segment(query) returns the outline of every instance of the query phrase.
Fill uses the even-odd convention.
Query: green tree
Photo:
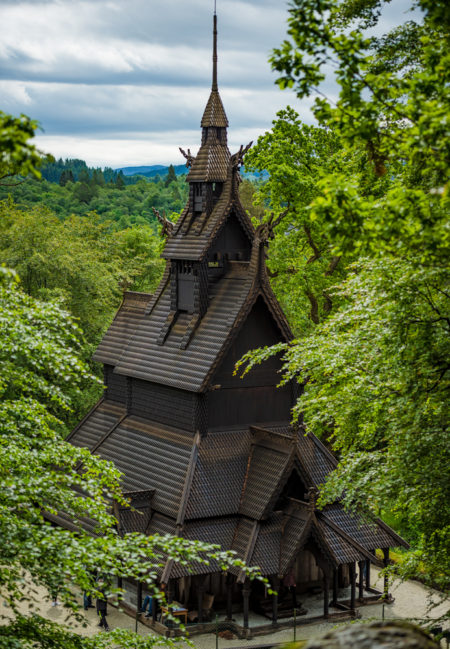
[[[383,0],[292,0],[287,41],[272,56],[272,66],[281,73],[278,85],[293,87],[300,98],[315,93],[328,68],[335,69],[340,94],[334,104],[322,95],[315,98],[314,111],[320,125],[334,133],[342,149],[341,159],[351,161],[344,167],[324,165],[307,209],[310,221],[319,227],[320,235],[330,242],[330,253],[353,261],[339,285],[329,290],[338,308],[308,333],[284,348],[286,377],[296,376],[305,386],[296,408],[296,414],[303,413],[308,428],[331,441],[340,458],[339,467],[323,487],[322,504],[340,496],[349,508],[365,505],[375,513],[386,510],[414,545],[400,569],[404,577],[415,573],[421,560],[427,568],[426,578],[444,588],[449,585],[450,520],[448,506],[448,480],[439,467],[447,465],[449,444],[447,399],[449,375],[448,215],[449,211],[448,175],[449,11],[447,2],[420,0],[413,4],[422,11],[418,20],[410,19],[379,38],[366,37],[363,30],[376,24],[384,4]],[[247,356],[251,366],[278,348]]]
[[[267,181],[258,185],[252,200],[259,211],[253,221],[268,220],[273,224],[273,238],[270,245],[268,266],[273,285],[291,322],[298,333],[305,333],[330,313],[333,301],[329,288],[344,276],[346,257],[335,253],[333,244],[326,232],[322,219],[314,218],[309,208],[310,203],[320,192],[319,183],[325,174],[354,167],[356,163],[345,158],[339,141],[330,129],[309,126],[302,123],[297,113],[292,108],[288,107],[278,113],[271,130],[258,138],[256,145],[246,154],[245,163],[247,171],[267,171],[269,175]]]
[[[71,169],[64,169],[61,173],[59,181],[59,186],[64,187],[67,183],[68,182],[74,182],[74,178],[73,173]]]
[[[90,344],[96,344],[112,318],[125,288],[139,287],[145,290],[154,290],[161,274],[160,241],[149,226],[114,233],[109,222],[101,222],[97,215],[79,216],[74,215],[62,221],[43,207],[24,212],[11,203],[3,202],[0,206],[0,253],[2,260],[19,274],[24,289],[29,295],[43,299],[57,297],[63,300],[65,306],[78,321]]]
[[[123,190],[125,187],[125,183],[124,176],[122,171],[120,171],[116,178],[115,183],[115,188],[121,190]]]
[[[76,200],[81,203],[88,205],[92,199],[97,193],[97,187],[90,184],[83,182],[77,182],[73,188],[73,195]]]
[[[74,584],[82,591],[98,594],[90,570],[112,576],[130,577],[143,581],[156,593],[155,578],[157,566],[169,557],[177,561],[194,560],[206,561],[206,556],[216,556],[223,567],[236,563],[230,553],[220,552],[217,547],[176,538],[131,534],[119,535],[110,508],[111,499],[126,505],[121,492],[121,475],[112,464],[90,454],[87,449],[74,447],[62,439],[63,425],[57,414],[71,406],[67,388],[80,389],[83,380],[90,380],[89,371],[79,359],[80,331],[71,318],[57,304],[41,302],[24,294],[18,287],[13,273],[2,268],[0,272],[0,433],[0,472],[2,479],[0,494],[0,553],[2,560],[0,587],[8,612],[0,627],[0,648],[25,649],[29,647],[53,647],[57,649],[90,649],[106,647],[102,635],[88,640],[32,612],[36,595],[32,584],[45,587],[50,593],[56,589],[67,613],[81,618],[77,594],[73,590]],[[108,646],[133,647],[149,647],[170,642],[152,637],[143,638],[123,630],[116,630],[108,637]],[[44,517],[44,511],[52,513],[63,511],[76,523],[77,531],[72,532],[49,524]],[[84,516],[96,521],[97,536],[88,535],[80,522]],[[29,613],[20,612],[18,604],[29,604]],[[107,594],[118,591],[109,585]]]
[[[411,19],[379,38],[364,36],[364,28],[376,24],[385,1],[321,0],[294,0],[290,13],[288,33],[290,37],[271,57],[272,67],[281,73],[279,87],[293,86],[300,98],[313,93],[324,78],[326,65],[336,68],[336,80],[341,90],[335,106],[323,96],[316,97],[313,110],[320,124],[334,129],[349,151],[364,150],[375,175],[392,181],[382,199],[365,195],[362,199],[360,174],[335,174],[324,179],[322,196],[315,206],[327,220],[334,241],[344,249],[370,250],[376,253],[383,249],[391,254],[399,254],[399,246],[419,261],[446,259],[448,252],[449,235],[448,230],[448,166],[450,147],[448,135],[450,13],[444,0],[418,0],[410,5],[422,11],[417,21]]]
[[[165,186],[168,187],[172,182],[176,182],[177,179],[175,171],[174,166],[171,164],[168,169],[168,173],[165,182]]]
[[[38,122],[29,118],[23,114],[19,117],[14,117],[5,113],[0,110],[0,182],[6,183],[10,179],[17,175],[26,176],[30,174],[37,178],[41,177],[38,167],[42,164],[42,153],[29,141],[34,137],[36,129],[38,128]]]
[[[87,167],[82,167],[79,172],[78,175],[78,179],[77,177],[78,182],[88,185],[90,184],[90,180],[91,180]]]

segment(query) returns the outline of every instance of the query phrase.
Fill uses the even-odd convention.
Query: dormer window
[[[186,311],[189,313],[193,313],[194,309],[194,289],[196,277],[193,261],[177,261],[177,285],[178,307],[179,311]]]
[[[193,183],[193,211],[202,213],[203,209],[203,188],[202,183]]]

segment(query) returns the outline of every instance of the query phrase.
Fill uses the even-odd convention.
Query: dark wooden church
[[[249,627],[249,608],[266,616],[268,628],[297,610],[305,614],[299,601],[310,588],[323,593],[323,615],[354,614],[358,604],[380,595],[370,587],[370,563],[377,563],[374,550],[381,548],[387,561],[389,546],[404,545],[404,541],[380,520],[370,525],[345,512],[339,503],[316,510],[316,489],[337,464],[333,456],[315,436],[289,424],[299,386],[291,383],[278,388],[280,360],[274,356],[242,379],[232,373],[236,363],[248,350],[292,339],[290,327],[273,293],[265,267],[265,249],[270,233],[267,224],[254,228],[238,197],[239,171],[246,148],[231,156],[227,144],[228,121],[217,86],[216,20],[214,16],[213,87],[201,121],[201,145],[196,158],[187,153],[189,200],[176,225],[164,220],[166,270],[155,294],[128,292],[114,320],[94,355],[104,366],[106,390],[103,398],[71,434],[69,441],[113,462],[124,474],[124,489],[144,515],[137,517],[126,511],[117,512],[121,530],[171,534],[218,544],[234,551],[250,565],[257,565],[279,593],[268,598],[261,582],[248,582],[241,571],[224,574],[214,565],[181,566],[169,561],[160,576],[170,596],[205,622],[210,610],[223,611],[229,621],[240,610],[242,631]],[[137,584],[127,583],[127,603],[139,607],[143,589]]]

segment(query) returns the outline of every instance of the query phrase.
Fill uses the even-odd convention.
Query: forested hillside
[[[186,200],[188,188],[184,176],[166,176],[162,178],[156,177],[151,180],[137,177],[126,178],[122,174],[113,172],[110,180],[106,181],[107,171],[89,170],[83,161],[75,161],[83,164],[74,173],[69,169],[58,170],[57,181],[30,178],[25,182],[0,187],[0,200],[11,196],[15,203],[22,208],[44,205],[56,215],[63,219],[72,214],[82,215],[94,210],[102,220],[110,220],[120,229],[136,225],[150,225],[156,228],[156,221],[152,211],[152,207],[168,213],[180,212]],[[43,176],[48,168],[48,164],[44,169]]]

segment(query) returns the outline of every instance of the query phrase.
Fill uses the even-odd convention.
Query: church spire
[[[217,16],[216,11],[214,11],[213,22],[213,67],[212,88],[213,92],[218,90],[217,77],[217,63],[218,59],[217,54]]]
[[[201,125],[203,128],[214,127],[219,127],[226,128],[228,125],[228,120],[218,91],[217,72],[217,15],[214,10],[213,23],[213,63],[212,84],[211,93],[201,121]]]

